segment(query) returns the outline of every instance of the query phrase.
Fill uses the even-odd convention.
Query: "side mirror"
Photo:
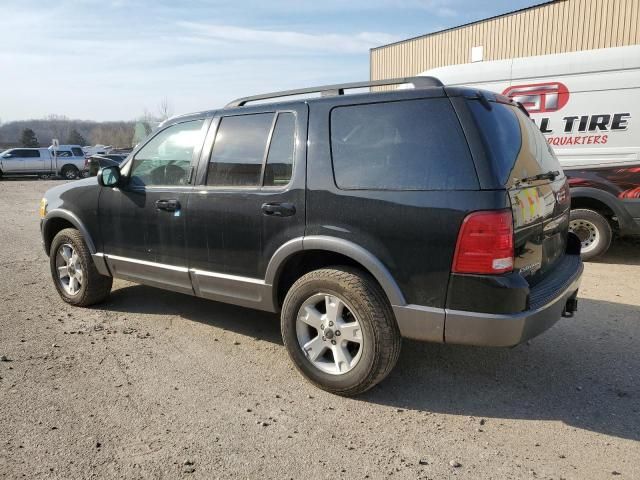
[[[118,166],[108,166],[99,170],[97,177],[99,184],[104,187],[116,187],[120,185],[122,179],[120,170]]]

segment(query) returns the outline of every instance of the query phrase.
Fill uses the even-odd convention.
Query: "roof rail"
[[[429,76],[418,76],[412,77],[390,79],[328,85],[281,91],[251,96],[236,99],[226,105],[225,108],[239,107],[245,105],[250,102],[313,93],[321,93],[322,96],[333,96],[344,95],[344,90],[371,87],[403,84],[408,83],[414,84],[414,88],[442,87],[443,83],[437,78]]]

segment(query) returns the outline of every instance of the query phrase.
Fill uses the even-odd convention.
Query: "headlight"
[[[40,202],[39,212],[40,218],[44,218],[46,216],[47,212],[47,200],[44,198],[42,198]]]

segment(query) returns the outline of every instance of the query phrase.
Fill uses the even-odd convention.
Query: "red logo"
[[[520,103],[526,108],[529,113],[536,113],[553,112],[559,110],[565,106],[569,99],[569,92],[567,87],[563,83],[557,82],[542,83],[512,86],[504,90],[503,95],[507,96]]]

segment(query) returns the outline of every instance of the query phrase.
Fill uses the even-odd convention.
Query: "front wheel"
[[[52,277],[57,290],[63,300],[69,304],[86,307],[102,301],[109,295],[112,285],[113,278],[99,274],[93,262],[90,252],[78,230],[68,228],[60,231],[53,239],[50,250],[50,265]]]
[[[609,247],[613,236],[611,226],[605,217],[593,210],[585,209],[576,209],[570,211],[570,223],[569,228],[573,233],[577,235],[581,242],[581,255],[584,260],[590,260],[605,253]]]
[[[397,361],[401,345],[400,333],[392,310],[384,293],[372,277],[360,271],[345,267],[337,267],[312,271],[296,281],[287,294],[282,309],[281,324],[284,343],[293,362],[302,375],[320,388],[336,394],[348,396],[359,394],[371,388],[386,377]]]

